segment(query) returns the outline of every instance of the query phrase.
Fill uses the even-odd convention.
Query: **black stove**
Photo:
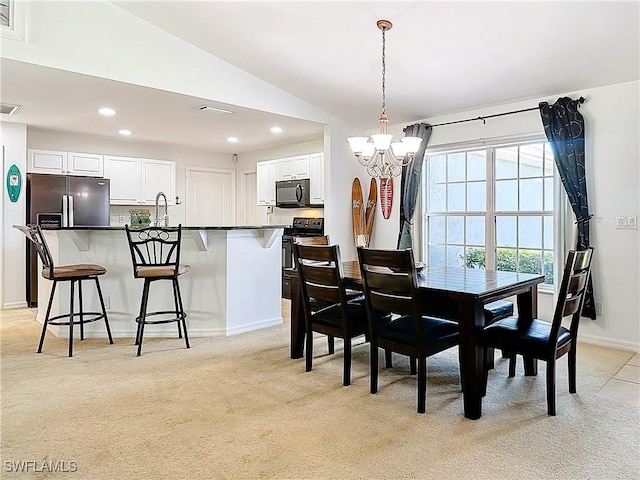
[[[320,217],[315,218],[297,217],[293,217],[292,226],[284,229],[284,236],[292,237],[301,236],[307,237],[316,236],[324,236],[324,218]]]
[[[315,218],[299,217],[294,217],[291,226],[284,229],[282,240],[282,269],[293,268],[293,257],[292,242],[294,237],[311,237],[324,235],[324,218],[320,217]],[[291,299],[291,287],[289,278],[285,278],[283,273],[282,282],[282,297]]]

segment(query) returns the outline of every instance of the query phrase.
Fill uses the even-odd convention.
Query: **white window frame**
[[[558,276],[562,271],[566,254],[575,242],[568,238],[573,233],[570,222],[572,217],[569,203],[557,170],[554,164],[553,175],[554,186],[553,199],[553,215],[554,237],[553,247],[554,255],[554,285],[540,284],[538,288],[540,293],[554,294],[559,286]],[[544,134],[536,133],[534,134],[483,139],[472,141],[429,146],[425,154],[425,164],[429,156],[444,153],[452,153],[477,149],[494,149],[509,145],[543,142],[549,142]],[[424,236],[426,222],[428,214],[425,210],[427,204],[426,195],[428,184],[428,167],[426,163],[422,170],[422,184],[418,200],[417,208],[421,215],[417,215],[413,241],[417,251],[417,258],[427,259],[427,240]],[[495,180],[493,172],[489,173],[493,168],[493,159],[487,158],[487,186],[491,181],[491,186],[487,188],[487,216],[494,216],[493,205],[495,190]],[[485,231],[485,262],[493,261],[494,252],[487,245],[495,246],[495,233],[492,221],[487,221]]]

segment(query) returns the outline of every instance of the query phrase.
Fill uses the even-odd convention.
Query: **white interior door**
[[[231,226],[236,224],[235,205],[235,187],[236,175],[234,170],[203,167],[186,167],[186,225],[201,226]]]
[[[257,205],[257,176],[255,171],[245,171],[241,173],[240,184],[240,197],[239,201],[241,206],[239,218],[239,222],[244,225],[267,225],[267,207]]]

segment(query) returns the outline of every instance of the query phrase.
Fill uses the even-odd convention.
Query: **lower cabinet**
[[[105,156],[104,167],[104,177],[110,179],[111,189],[111,198],[110,203],[116,205],[154,205],[157,192],[164,192],[169,204],[175,204],[175,162],[159,160],[127,157]]]

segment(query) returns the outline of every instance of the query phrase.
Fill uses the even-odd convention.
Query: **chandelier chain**
[[[385,36],[386,28],[383,27],[382,30],[382,114],[386,113],[386,97],[385,92],[386,70],[386,54],[385,56],[386,48],[386,43]]]

